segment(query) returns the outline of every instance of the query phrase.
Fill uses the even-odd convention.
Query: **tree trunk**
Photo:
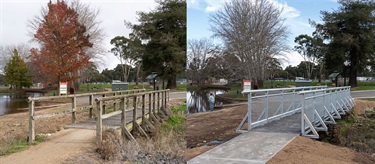
[[[319,76],[318,82],[321,83],[323,71],[323,65],[321,62],[319,71],[319,75],[318,78]]]
[[[357,87],[357,64],[358,66],[357,53],[356,48],[353,48],[352,46],[352,50],[350,52],[350,59],[351,64],[349,68],[349,84],[353,89],[353,87]]]
[[[175,76],[168,78],[167,83],[167,87],[165,88],[170,89],[176,89],[177,84],[176,83],[176,76]]]
[[[264,84],[264,80],[262,79],[257,79],[258,88],[263,88]]]
[[[79,79],[78,79],[74,81],[73,85],[74,91],[79,91],[80,89],[80,84]]]
[[[137,69],[136,73],[137,71],[136,76],[136,85],[138,85],[139,81],[139,76],[140,72],[141,64],[138,64],[136,68],[137,68]]]
[[[60,86],[61,88],[60,83],[60,81],[61,79],[59,75],[58,79],[57,84],[58,82],[57,95],[60,96]]]
[[[350,66],[349,75],[349,84],[353,89],[353,87],[357,87],[357,70],[355,68],[351,67]]]

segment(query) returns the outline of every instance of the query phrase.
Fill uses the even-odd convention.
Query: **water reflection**
[[[3,115],[13,113],[18,113],[23,111],[17,110],[21,108],[26,108],[28,107],[28,103],[27,99],[29,96],[32,97],[38,97],[44,95],[41,93],[33,93],[20,92],[16,93],[0,93],[0,116]]]
[[[210,93],[214,93],[215,97],[215,106],[220,105],[222,105],[222,102],[217,99],[216,100],[216,95],[225,93],[221,90],[196,90],[194,91],[188,91],[187,94],[188,99],[187,104],[187,113],[189,114],[193,113],[204,112],[209,111],[209,105],[208,98]]]

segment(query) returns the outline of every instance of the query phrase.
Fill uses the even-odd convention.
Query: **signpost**
[[[243,91],[250,90],[251,90],[251,80],[243,80]]]
[[[67,84],[69,83],[65,82],[60,82],[60,86],[59,91],[60,89],[60,95],[67,95]]]

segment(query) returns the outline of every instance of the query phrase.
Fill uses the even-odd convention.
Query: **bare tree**
[[[222,38],[228,50],[239,59],[238,67],[244,68],[245,75],[237,75],[243,78],[252,79],[254,85],[262,86],[265,78],[266,63],[269,58],[277,58],[277,56],[282,55],[288,49],[285,41],[288,33],[286,26],[283,25],[284,19],[281,17],[282,9],[277,6],[268,0],[235,0],[225,3],[224,7],[216,13],[211,16],[211,28],[214,33],[214,36]]]
[[[213,44],[211,40],[205,38],[203,39],[197,40],[193,39],[188,41],[188,52],[187,56],[188,60],[187,62],[188,66],[190,79],[195,83],[199,85],[203,84],[206,77],[208,77],[208,72],[206,69],[209,64],[209,59],[215,56],[215,54],[218,50],[218,47]]]

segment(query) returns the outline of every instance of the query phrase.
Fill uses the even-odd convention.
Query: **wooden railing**
[[[169,99],[169,90],[161,90],[157,91],[147,92],[125,95],[122,95],[107,97],[96,98],[97,112],[97,120],[96,130],[97,140],[102,140],[103,126],[103,119],[107,118],[113,115],[121,114],[121,134],[126,137],[132,140],[135,140],[133,136],[130,132],[126,127],[129,122],[126,118],[127,111],[132,111],[133,118],[130,120],[131,126],[131,130],[139,132],[146,137],[149,138],[147,134],[144,129],[146,128],[151,130],[155,129],[154,128],[153,124],[158,124],[165,119],[172,113],[167,107],[167,102]],[[120,110],[109,114],[103,115],[103,110],[105,110],[105,106],[103,105],[107,102],[120,102]],[[138,118],[137,112],[139,109],[143,114]],[[140,123],[138,124],[137,120],[141,119]],[[128,102],[132,100],[133,101],[131,104]],[[141,128],[140,124],[143,126]],[[146,111],[147,109],[148,106],[148,111]]]
[[[94,103],[94,98],[99,96],[104,97],[108,97],[122,95],[127,95],[132,94],[130,95],[138,94],[146,91],[144,90],[146,89],[134,89],[136,90],[113,91],[103,92],[91,93],[79,94],[59,96],[37,97],[30,97],[28,98],[29,102],[29,144],[31,144],[35,139],[35,120],[45,118],[53,117],[59,115],[65,115],[67,112],[72,114],[72,123],[76,123],[76,115],[77,111],[89,109],[89,118],[93,118],[93,109],[97,107]],[[59,111],[57,112],[44,114],[36,115],[35,110],[35,102],[39,102],[55,100],[62,99],[68,99],[66,98],[71,99],[71,108],[63,111]],[[84,97],[88,98],[88,102],[79,103],[77,102],[77,98],[81,98]],[[110,102],[106,103],[103,103],[103,113],[106,113],[105,106],[109,104]],[[118,102],[112,102],[115,108]]]

